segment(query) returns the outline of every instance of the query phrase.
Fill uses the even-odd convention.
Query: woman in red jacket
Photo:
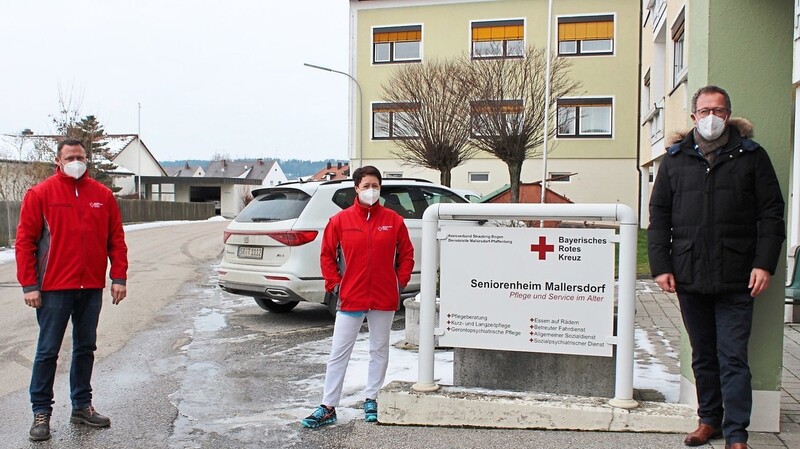
[[[357,195],[354,205],[340,212],[331,218],[324,232],[321,253],[321,267],[327,291],[339,294],[338,310],[335,321],[331,352],[327,366],[322,404],[308,417],[302,420],[303,427],[316,428],[337,422],[335,408],[339,403],[348,362],[358,334],[365,317],[369,326],[370,356],[364,406],[365,421],[377,422],[377,394],[384,381],[388,364],[389,336],[394,314],[398,307],[401,291],[409,281],[414,264],[413,249],[405,223],[399,214],[382,206],[379,201],[382,178],[379,170],[371,165],[354,170],[353,178]]]

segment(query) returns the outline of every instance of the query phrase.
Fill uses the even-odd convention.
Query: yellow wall
[[[363,131],[365,159],[391,157],[391,151],[397,147],[390,141],[371,141],[371,103],[380,100],[381,85],[391,74],[398,64],[385,64],[373,65],[371,61],[371,31],[374,26],[422,25],[422,59],[467,56],[470,50],[470,22],[476,20],[525,19],[526,44],[544,48],[546,43],[548,1],[542,0],[507,0],[358,10],[356,17],[357,56],[356,75],[364,92]],[[553,15],[615,14],[615,54],[611,56],[570,57],[573,63],[572,76],[584,83],[577,96],[610,96],[614,98],[613,138],[583,139],[560,139],[548,158],[636,158],[637,143],[639,22],[639,3],[632,1],[602,1],[584,0],[555,3]],[[555,50],[558,38],[554,37],[552,45]],[[557,36],[557,26],[553,26],[553,35]]]

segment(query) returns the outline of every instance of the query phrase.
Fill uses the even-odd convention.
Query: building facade
[[[549,142],[546,179],[556,178],[549,187],[577,202],[621,202],[635,208],[639,205],[639,174],[637,170],[638,96],[636,87],[638,72],[640,3],[636,1],[611,1],[574,0],[552,2],[551,50],[572,63],[570,77],[582,83],[579,92],[567,98],[560,98],[551,108],[558,108],[557,120],[549,126],[558,130],[557,136]],[[357,89],[351,89],[351,165],[358,166],[359,161],[379,167],[388,176],[418,177],[439,181],[439,172],[405,164],[393,154],[400,148],[391,140],[393,108],[381,101],[382,91],[394,71],[404,64],[424,64],[426,60],[463,57],[520,58],[528,45],[546,49],[548,38],[548,0],[416,0],[404,1],[384,0],[362,1],[351,0],[351,73],[358,82],[363,98],[359,99]],[[506,163],[486,153],[477,156],[452,171],[452,187],[488,193],[510,182]],[[542,157],[524,161],[521,182],[537,182],[545,175]]]

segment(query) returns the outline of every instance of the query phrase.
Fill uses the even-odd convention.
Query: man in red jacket
[[[17,278],[23,289],[25,304],[36,309],[39,334],[30,387],[30,394],[34,418],[29,437],[33,442],[50,439],[50,418],[54,401],[53,389],[58,355],[66,328],[71,317],[73,328],[73,349],[70,379],[72,410],[70,422],[97,427],[110,427],[110,419],[96,412],[92,405],[91,378],[96,347],[96,331],[101,308],[107,262],[111,260],[111,302],[116,305],[126,297],[127,247],[125,243],[121,217],[116,200],[109,189],[85,174],[87,158],[82,143],[74,139],[67,139],[59,143],[55,162],[57,166],[56,173],[27,192],[22,203],[16,243]]]
[[[324,232],[321,250],[321,267],[327,292],[338,293],[339,299],[333,334],[331,354],[327,365],[322,405],[301,422],[304,427],[316,428],[336,422],[335,406],[339,404],[346,370],[354,344],[365,317],[369,325],[370,356],[364,405],[365,421],[377,422],[377,394],[383,383],[388,365],[389,337],[394,314],[399,305],[400,293],[409,281],[414,264],[412,244],[403,218],[395,212],[382,206],[379,201],[382,178],[378,169],[371,165],[354,170],[353,178],[357,195],[354,205],[340,212],[331,218]]]

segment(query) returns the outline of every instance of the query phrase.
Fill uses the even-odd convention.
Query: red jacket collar
[[[354,202],[354,206],[360,215],[366,217],[369,212],[373,214],[377,212],[384,207],[378,201],[373,205],[369,207],[362,205],[356,196]]]

